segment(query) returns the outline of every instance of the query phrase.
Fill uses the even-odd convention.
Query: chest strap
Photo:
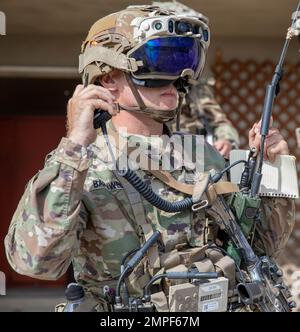
[[[237,185],[233,183],[226,181],[222,181],[217,183],[216,183],[209,186],[206,192],[209,202],[211,205],[216,200],[218,195],[220,195],[230,193],[239,192],[239,189]]]
[[[148,168],[145,171],[150,173],[168,186],[180,192],[191,196],[197,194],[197,201],[201,197],[206,188],[208,181],[208,175],[203,175],[201,179],[197,183],[196,185],[192,185],[188,184],[178,181],[172,176],[170,172],[159,169],[161,168],[158,162],[155,161],[148,156],[145,156],[146,160],[145,166]],[[119,138],[117,130],[114,128],[112,123],[110,122],[108,126],[108,135],[114,139],[115,147],[119,152],[121,148],[119,145]],[[135,150],[135,148],[127,146],[127,152],[130,153]]]

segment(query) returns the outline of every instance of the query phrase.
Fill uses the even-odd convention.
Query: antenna
[[[286,54],[290,41],[292,37],[298,35],[300,32],[300,12],[299,14],[300,6],[300,0],[296,10],[292,16],[292,24],[288,30],[283,48],[281,53],[280,58],[275,70],[271,83],[267,86],[262,115],[262,122],[260,132],[261,136],[260,151],[260,157],[258,169],[254,175],[253,182],[251,188],[250,196],[255,198],[258,194],[262,177],[262,171],[264,151],[265,141],[267,135],[268,135],[274,100],[279,92],[279,83],[282,77],[282,69]]]

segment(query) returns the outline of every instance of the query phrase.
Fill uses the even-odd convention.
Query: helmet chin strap
[[[174,119],[177,115],[178,111],[178,108],[171,110],[160,110],[152,108],[147,107],[144,102],[135,85],[132,80],[131,76],[127,73],[124,73],[129,86],[139,106],[136,106],[130,107],[119,104],[120,111],[121,110],[125,110],[130,112],[134,112],[141,113],[145,114],[152,118],[156,121],[161,123],[165,123],[170,121]],[[180,100],[179,102],[179,106],[181,104]]]

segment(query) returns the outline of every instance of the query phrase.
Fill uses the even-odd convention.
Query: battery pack
[[[210,279],[209,283],[199,284],[199,312],[223,312],[227,311],[228,295],[228,278],[220,277],[216,279]]]
[[[220,277],[216,279],[209,279],[208,282],[200,283],[196,285],[189,283],[185,283],[183,284],[170,286],[169,291],[169,304],[170,312],[221,312],[227,310],[228,296],[228,278]]]

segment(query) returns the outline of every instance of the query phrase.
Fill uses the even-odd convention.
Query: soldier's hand
[[[227,140],[219,140],[215,142],[214,141],[214,145],[216,149],[220,152],[220,154],[226,158],[229,158],[229,154],[232,149],[232,143]]]
[[[82,85],[77,85],[72,98],[69,99],[67,109],[67,137],[75,143],[87,146],[93,142],[96,138],[96,131],[93,126],[94,111],[97,109],[108,111],[111,115],[115,115],[117,112],[114,106],[115,98],[111,92],[105,88],[100,86],[92,85],[85,87]]]
[[[289,154],[288,144],[280,133],[279,130],[271,126],[270,127],[269,132],[265,142],[264,154],[264,158],[272,162],[274,162],[276,155],[280,155]],[[255,123],[252,128],[249,132],[249,146],[257,148],[257,153],[259,152],[260,148],[261,137],[260,133],[261,121],[259,123]]]

